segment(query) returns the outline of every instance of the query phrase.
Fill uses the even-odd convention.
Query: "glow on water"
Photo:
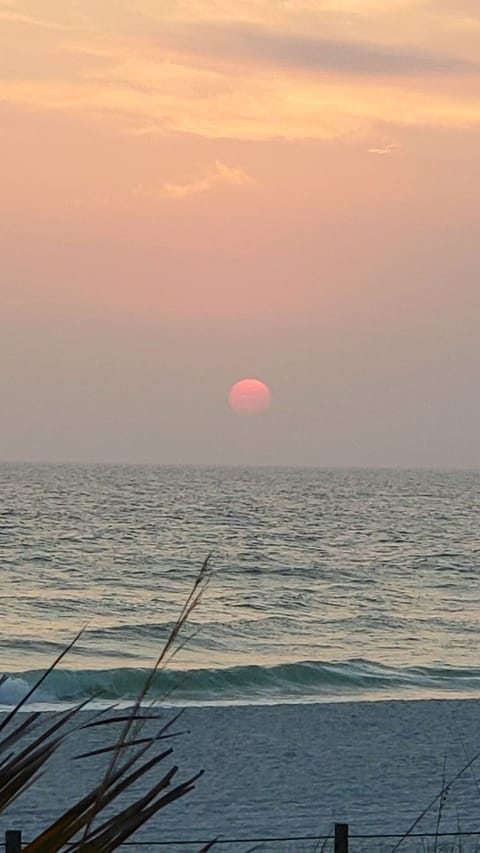
[[[212,550],[216,575],[190,627],[199,630],[174,662],[175,670],[219,669],[256,665],[270,668],[301,662],[347,665],[362,660],[365,666],[427,668],[412,686],[421,696],[449,690],[480,696],[480,674],[478,670],[480,553],[478,544],[479,472],[440,472],[274,469],[210,469],[120,466],[50,466],[4,465],[0,467],[0,567],[2,571],[0,669],[10,673],[32,671],[46,666],[78,629],[86,624],[85,634],[67,661],[69,669],[106,671],[148,666],[156,655],[203,559]],[[343,687],[323,689],[319,681],[317,696],[353,694]],[[289,697],[288,686],[278,687],[277,701]],[[442,667],[441,686],[435,682]]]

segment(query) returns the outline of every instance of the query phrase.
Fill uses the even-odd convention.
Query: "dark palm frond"
[[[120,715],[97,720],[89,721],[82,726],[82,729],[87,729],[115,723],[121,723],[130,719],[130,714],[126,715]],[[142,713],[137,716],[137,720],[146,721],[154,721],[158,722],[160,714],[156,713],[148,714]],[[168,721],[168,725],[171,725],[183,712],[183,708],[182,711],[178,713],[174,719]]]
[[[3,769],[0,775],[0,812],[8,806],[24,789],[37,775],[39,771],[56,750],[58,744],[58,740],[46,744],[30,756],[29,754],[22,762],[15,763]]]
[[[156,674],[189,639],[179,642],[180,632],[200,601],[210,580],[210,556],[203,563],[185,603],[139,693],[130,711],[114,715],[111,708],[93,714],[87,722],[80,722],[78,715],[88,702],[82,702],[56,716],[53,722],[30,738],[34,726],[39,723],[40,712],[29,713],[19,724],[17,715],[80,638],[84,630],[79,632],[17,704],[0,723],[0,732],[4,733],[0,745],[0,811],[19,797],[48,772],[47,763],[72,732],[103,726],[121,725],[120,731],[113,743],[76,755],[78,759],[112,753],[105,773],[98,783],[24,847],[25,853],[57,853],[68,850],[72,853],[111,853],[156,813],[193,790],[203,770],[183,781],[175,781],[178,768],[174,765],[122,807],[98,825],[96,819],[114,804],[120,796],[131,791],[132,787],[172,755],[172,747],[159,752],[156,747],[160,741],[177,737],[186,732],[170,730],[184,711],[161,723],[152,735],[139,736],[141,729],[149,722],[159,722],[160,714],[142,708]],[[206,852],[214,846],[213,840],[202,849]],[[28,735],[30,742],[23,747],[22,741]],[[1,685],[8,676],[2,676]]]
[[[59,850],[84,828],[85,824],[89,821],[92,809],[97,803],[99,793],[102,792],[102,808],[106,807],[120,794],[147,772],[152,769],[172,753],[172,748],[160,754],[153,757],[129,776],[122,779],[126,771],[118,771],[112,782],[111,789],[104,791],[103,781],[71,807],[24,849],[32,853],[50,853]],[[177,768],[168,772],[166,776],[172,777]],[[138,759],[135,755],[131,760],[130,767]]]
[[[24,721],[13,731],[0,740],[0,753],[14,745],[25,733],[29,729],[31,729],[34,724],[38,719],[40,715],[40,712],[35,712],[28,715]]]
[[[0,723],[0,732],[4,730],[9,723],[14,719],[18,712],[28,701],[40,687],[51,673],[58,665],[64,657],[68,654],[84,633],[83,627],[68,645],[62,651],[44,673],[38,679],[26,694],[5,717]]]
[[[158,798],[158,796],[169,783],[165,778],[150,789],[145,795],[129,806],[122,812],[115,815],[102,831],[96,830],[90,837],[91,841],[83,839],[78,848],[79,853],[85,853],[89,850],[96,853],[109,853],[120,845],[157,812],[193,790],[196,782],[204,771],[200,771],[188,780],[179,784],[167,793]],[[177,768],[173,768],[176,772]]]
[[[98,796],[101,795],[100,810],[101,812],[134,783],[166,757],[171,754],[172,750],[168,750],[160,755],[155,756],[131,774],[122,778],[124,771],[118,770],[110,788],[105,791],[103,785],[99,786],[76,804],[40,836],[24,848],[27,853],[58,853],[67,843],[69,851],[80,851],[84,853],[91,850],[96,852],[113,850],[155,813],[175,800],[192,790],[197,779],[202,775],[202,771],[186,781],[177,785],[167,794],[157,799],[160,792],[170,785],[178,769],[174,766],[152,787],[143,796],[139,797],[125,809],[117,813],[100,827],[96,828],[77,842],[71,840],[90,822],[92,809],[98,807]]]
[[[27,755],[29,755],[39,747],[43,745],[67,723],[80,711],[88,704],[88,700],[84,700],[76,706],[61,713],[50,727],[44,731],[31,743],[15,756],[15,760],[19,761]],[[62,739],[66,736],[63,734]]]
[[[169,734],[159,734],[153,737],[139,738],[132,740],[125,741],[122,746],[122,749],[125,749],[142,744],[150,743],[153,741],[157,741],[176,738],[189,732],[185,729],[184,731],[176,732]],[[73,759],[76,760],[82,759],[112,752],[118,748],[118,744],[115,744],[100,748],[74,756]]]
[[[58,733],[60,729],[74,717],[87,703],[83,702],[61,714],[49,728],[41,733],[36,739],[17,753],[10,754],[0,767],[0,810],[6,807],[29,786],[43,766],[52,756],[70,732]],[[22,724],[25,732],[31,726]],[[18,735],[19,726],[13,734]]]

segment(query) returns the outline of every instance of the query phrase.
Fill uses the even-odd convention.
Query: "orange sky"
[[[472,403],[471,383],[477,382],[479,290],[480,10],[477,0],[229,0],[83,0],[75,5],[53,0],[0,0],[0,146],[2,175],[0,201],[0,303],[3,417],[2,458],[141,459],[148,461],[298,462],[307,464],[478,465],[479,405]],[[276,402],[255,435],[238,434],[225,405],[228,384],[250,373],[270,382]],[[111,423],[126,418],[124,432],[110,441]]]

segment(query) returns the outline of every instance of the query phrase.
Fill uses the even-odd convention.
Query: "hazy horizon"
[[[0,145],[2,172],[0,207],[0,458],[9,461],[340,467],[472,470],[480,468],[479,334],[480,144],[480,9],[476,0],[301,0],[272,7],[266,0],[249,0],[243,4],[179,1],[162,10],[150,1],[63,6],[55,0],[10,0],[0,5],[0,31],[5,46],[0,61]],[[228,409],[229,387],[243,377],[257,377],[272,389],[269,410],[249,417]]]
[[[117,461],[112,462],[97,460],[58,460],[0,459],[0,466],[15,467],[52,468],[56,467],[75,468],[128,468],[178,470],[184,469],[189,470],[230,470],[296,470],[334,472],[368,472],[375,473],[390,472],[394,473],[445,474],[476,474],[480,472],[480,468],[444,468],[440,467],[378,466],[377,467],[348,465],[318,465],[271,463],[257,464],[244,463],[172,462],[149,462],[138,460],[133,460],[125,462]]]

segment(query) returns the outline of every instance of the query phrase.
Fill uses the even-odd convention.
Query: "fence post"
[[[21,853],[22,845],[22,835],[21,831],[15,830],[7,830],[5,834],[5,853]]]
[[[349,828],[348,824],[344,823],[335,823],[334,842],[334,853],[348,853],[348,846]]]

